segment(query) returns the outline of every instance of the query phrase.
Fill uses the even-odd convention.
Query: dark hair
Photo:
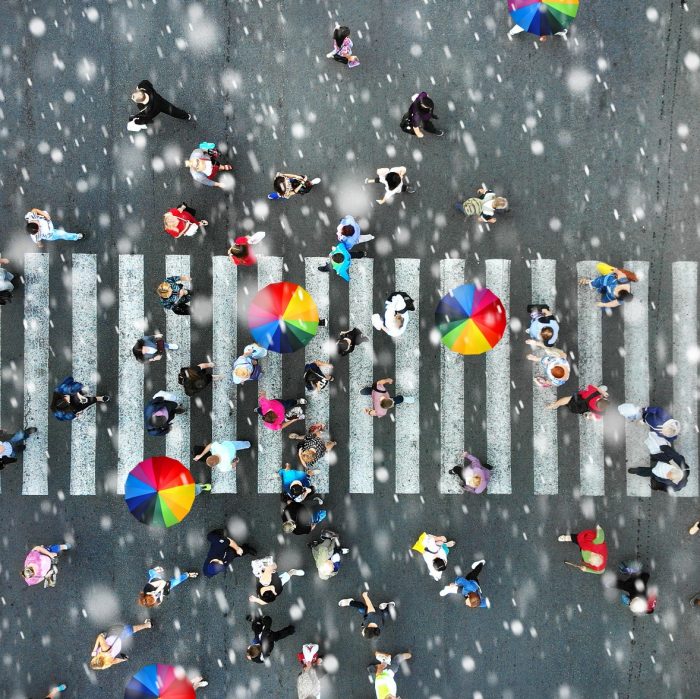
[[[234,257],[239,258],[245,257],[248,251],[248,246],[244,244],[239,244],[235,243],[230,246],[228,253]]]
[[[373,627],[368,626],[363,628],[362,633],[364,637],[369,638],[377,638],[380,634],[380,630],[379,626]]]
[[[39,224],[36,222],[31,221],[26,223],[26,229],[27,233],[35,233],[39,231]]]
[[[286,192],[285,178],[282,176],[276,176],[273,182],[273,186],[276,192],[282,195]]]
[[[342,264],[345,258],[342,254],[343,253],[335,252],[337,253],[333,253],[332,258],[331,256],[332,261],[336,263],[337,264]]]
[[[262,417],[263,417],[263,421],[267,423],[273,423],[276,421],[277,417],[276,413],[272,410],[268,410]]]
[[[423,112],[427,112],[432,115],[434,108],[434,104],[432,99],[426,95],[426,97],[419,99],[418,104],[418,109]]]
[[[544,327],[541,332],[541,335],[543,339],[548,340],[552,338],[554,334],[554,333],[553,329],[549,327]]]
[[[634,298],[632,293],[629,291],[624,289],[619,291],[619,292],[616,296],[617,299],[621,301],[630,301]]]
[[[353,235],[354,231],[354,227],[350,225],[346,225],[342,227],[341,232],[344,236],[349,237]]]
[[[401,182],[401,177],[395,172],[389,172],[386,176],[386,181],[389,186],[392,190],[399,186]]]
[[[54,394],[54,399],[51,406],[52,410],[64,410],[70,407],[70,400],[65,398],[66,397],[62,395]]]
[[[433,566],[435,570],[440,571],[444,571],[446,568],[446,562],[444,559],[440,558],[435,558],[433,561]]]
[[[342,337],[337,340],[337,345],[338,351],[341,356],[345,356],[351,352],[353,348],[352,340],[348,337]]]
[[[275,594],[273,590],[266,590],[266,591],[262,593],[260,597],[264,602],[269,603],[273,602],[276,598],[277,595]]]
[[[292,496],[296,497],[302,494],[304,489],[302,483],[295,482],[290,486],[289,491]]]
[[[248,646],[246,655],[250,660],[254,660],[258,658],[261,654],[261,648],[258,644],[253,644]]]
[[[168,420],[166,416],[161,414],[155,414],[150,417],[149,421],[150,425],[154,427],[161,428],[167,424]]]
[[[142,351],[145,343],[142,338],[137,341],[132,349],[132,352],[135,358],[140,362],[145,363],[146,359]]]
[[[335,42],[340,49],[344,40],[350,36],[350,29],[346,26],[339,26],[334,30],[333,37]]]

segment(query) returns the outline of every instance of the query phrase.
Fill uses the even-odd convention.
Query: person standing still
[[[445,132],[436,128],[431,120],[439,118],[434,114],[434,104],[432,99],[428,96],[427,92],[423,91],[412,96],[412,102],[407,112],[403,117],[400,124],[400,128],[405,132],[417,136],[419,139],[424,137],[423,130],[441,137]]]

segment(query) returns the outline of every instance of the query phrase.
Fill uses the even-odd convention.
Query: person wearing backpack
[[[617,268],[605,263],[597,263],[597,269],[600,275],[593,279],[579,278],[579,286],[588,286],[598,292],[602,299],[595,304],[601,308],[617,308],[627,301],[631,301],[633,297],[631,290],[631,284],[639,280],[634,272],[621,268]]]
[[[571,413],[584,415],[587,419],[600,420],[608,403],[609,397],[606,385],[596,386],[590,384],[572,395],[561,398],[545,407],[549,409],[557,409],[563,406],[567,406]]]
[[[54,389],[50,409],[55,417],[61,421],[71,421],[77,418],[83,411],[97,403],[107,403],[110,399],[109,395],[103,395],[91,396],[86,393],[84,385],[76,381],[69,375]]]
[[[153,397],[144,407],[144,426],[148,434],[152,436],[164,436],[170,431],[172,423],[176,415],[184,413],[185,409],[179,402],[178,396],[172,392],[164,391],[159,391]]]
[[[206,388],[211,384],[213,379],[220,377],[213,374],[214,363],[208,362],[188,367],[182,367],[178,375],[178,382],[183,388],[187,397],[192,397]]]
[[[432,121],[434,119],[438,119],[434,112],[434,104],[432,99],[428,96],[427,92],[423,91],[412,96],[412,102],[408,110],[401,119],[400,126],[401,130],[419,138],[424,138],[423,130],[438,136],[444,135],[444,131],[436,128]]]
[[[505,197],[496,195],[494,191],[483,186],[477,190],[477,196],[455,204],[455,208],[462,213],[468,216],[477,216],[478,222],[495,223],[499,214],[508,210],[508,201]]]

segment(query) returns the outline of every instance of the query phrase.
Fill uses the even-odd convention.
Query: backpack
[[[471,197],[462,203],[462,207],[465,214],[469,216],[476,215],[481,215],[483,211],[483,207],[484,203],[482,198],[476,197]]]

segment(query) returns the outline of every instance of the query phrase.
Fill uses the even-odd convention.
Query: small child
[[[345,26],[337,26],[334,31],[333,35],[334,47],[332,51],[327,54],[327,58],[332,58],[337,61],[345,64],[350,68],[355,67],[360,65],[358,58],[352,53],[353,43],[350,38],[350,29]]]
[[[256,264],[256,258],[251,248],[261,242],[265,236],[265,232],[259,231],[247,236],[238,236],[228,250],[228,255],[231,262],[236,265],[250,266]]]

